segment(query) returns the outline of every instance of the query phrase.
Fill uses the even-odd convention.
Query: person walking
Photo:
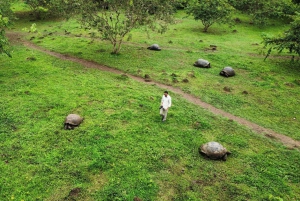
[[[164,91],[164,93],[161,100],[160,110],[160,114],[162,117],[162,121],[166,121],[168,110],[171,106],[172,102],[171,104],[171,97],[168,93],[168,91]]]

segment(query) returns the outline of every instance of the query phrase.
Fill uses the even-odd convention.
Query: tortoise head
[[[65,123],[64,126],[65,131],[66,130],[70,130],[74,129],[74,125],[68,124],[70,123]]]
[[[202,146],[198,148],[198,151],[200,155],[207,157],[207,153],[203,150]]]
[[[229,77],[228,73],[223,70],[220,72],[221,77],[222,76]]]
[[[231,154],[232,153],[228,151],[227,150],[225,154],[222,158],[222,160],[225,161],[227,160],[227,156]]]

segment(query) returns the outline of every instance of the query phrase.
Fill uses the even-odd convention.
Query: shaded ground
[[[146,83],[146,84],[152,85],[154,84],[164,90],[168,90],[180,95],[184,98],[190,102],[208,110],[214,114],[219,115],[234,121],[249,128],[257,133],[281,142],[285,145],[290,148],[296,148],[300,149],[300,141],[297,141],[289,137],[275,132],[269,129],[260,126],[256,124],[242,118],[233,115],[217,108],[209,104],[202,101],[198,98],[190,94],[185,93],[181,89],[170,86],[153,81],[149,81],[145,82],[145,79],[143,78],[127,74],[125,74],[129,77],[137,81]],[[45,53],[63,60],[67,60],[79,63],[84,66],[90,68],[95,68],[104,71],[106,71],[117,74],[124,74],[124,72],[119,70],[102,65],[94,62],[81,59],[71,56],[65,55],[48,50],[38,46],[33,43],[29,41],[24,40],[19,33],[14,32],[10,32],[6,34],[9,38],[9,39],[12,44],[17,43],[21,43],[25,46]]]

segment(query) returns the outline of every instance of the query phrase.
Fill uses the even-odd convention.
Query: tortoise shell
[[[227,157],[227,155],[231,154],[231,152],[227,151],[227,149],[220,144],[220,143],[212,141],[213,142],[209,142],[202,145],[199,149],[200,154],[204,155],[212,159],[221,159],[225,161],[226,161]]]
[[[232,67],[227,67],[223,68],[223,69],[220,73],[220,75],[227,77],[230,77],[235,75],[235,72]]]
[[[158,44],[154,44],[150,46],[146,49],[152,50],[159,51],[161,50],[161,49]]]
[[[76,114],[70,114],[66,117],[64,125],[65,130],[66,129],[74,129],[74,127],[79,126],[83,120],[83,118]]]
[[[194,64],[195,67],[206,68],[210,68],[211,66],[210,67],[210,62],[209,62],[206,60],[202,59],[198,59]]]

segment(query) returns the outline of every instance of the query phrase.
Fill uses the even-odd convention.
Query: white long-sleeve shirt
[[[164,95],[162,96],[161,105],[162,105],[164,109],[166,109],[172,106],[171,105],[172,103],[171,102],[171,98],[168,94],[167,97]]]

